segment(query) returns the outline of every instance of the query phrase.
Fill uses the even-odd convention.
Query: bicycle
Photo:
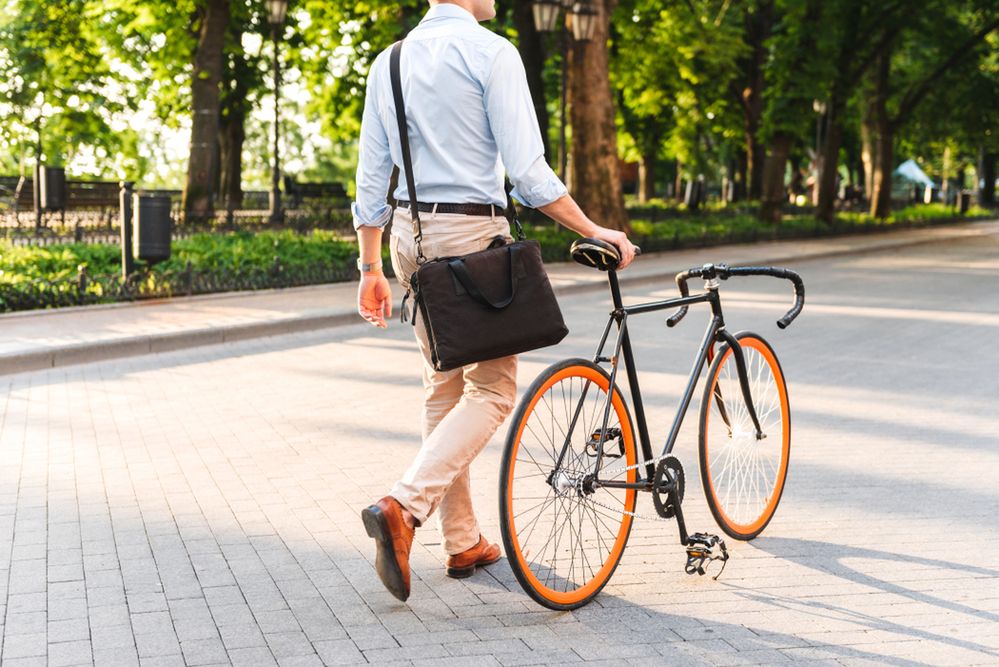
[[[517,406],[505,444],[500,479],[500,516],[503,542],[513,573],[529,596],[545,607],[558,610],[576,609],[591,601],[609,581],[621,558],[635,518],[644,518],[634,511],[639,490],[651,494],[658,520],[676,520],[681,544],[686,548],[686,573],[703,575],[711,561],[721,561],[719,575],[729,557],[723,538],[707,533],[688,534],[681,508],[685,484],[683,467],[672,451],[704,366],[709,365],[699,416],[699,461],[702,486],[713,517],[726,536],[748,541],[761,533],[773,517],[785,486],[790,452],[790,412],[784,373],[770,344],[752,332],[728,333],[719,296],[719,282],[735,276],[772,276],[793,282],[796,303],[776,324],[783,330],[799,315],[804,303],[804,286],[799,274],[784,268],[705,265],[675,275],[680,297],[624,307],[616,273],[619,257],[615,246],[589,238],[577,240],[571,248],[573,260],[607,272],[613,306],[593,359],[572,358],[553,364],[536,378]],[[665,322],[672,329],[684,319],[690,305],[708,303],[713,313],[661,454],[653,456],[628,329],[629,316],[678,308]],[[617,381],[623,359],[635,421]],[[687,283],[692,277],[705,280],[704,292],[691,295]],[[604,355],[611,329],[616,323],[617,335],[611,356]],[[636,425],[643,460],[639,461],[635,443]]]

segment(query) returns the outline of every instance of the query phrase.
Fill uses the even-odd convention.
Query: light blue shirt
[[[529,207],[545,206],[568,192],[546,161],[538,123],[520,55],[511,43],[478,24],[472,14],[453,4],[432,6],[418,26],[407,35],[401,53],[401,81],[407,116],[409,138],[418,201],[430,203],[470,203],[507,205],[503,182],[504,170],[514,186],[513,197]],[[355,229],[361,226],[385,227],[392,215],[386,197],[393,164],[402,166],[402,155],[390,78],[389,49],[379,54],[370,68],[360,136],[355,201],[352,206]],[[407,202],[410,198],[403,173],[393,198]]]

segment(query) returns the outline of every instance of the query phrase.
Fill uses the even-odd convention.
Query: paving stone
[[[93,660],[91,644],[88,639],[73,641],[69,641],[57,643],[49,643],[47,658],[48,664],[52,667],[68,667],[72,665],[87,665],[94,664]]]
[[[201,639],[181,641],[181,647],[186,665],[206,665],[227,662],[227,655],[226,650],[221,641],[217,638],[213,639]]]
[[[71,642],[78,640],[89,640],[90,636],[90,626],[86,617],[82,618],[65,620],[52,620],[48,622],[47,635],[47,639],[49,643]]]
[[[140,659],[149,658],[156,658],[180,655],[181,651],[180,644],[176,636],[172,632],[135,633],[134,638]]]
[[[94,665],[114,665],[116,666],[139,665],[139,659],[135,648],[109,648],[99,649],[95,647],[93,650]]]
[[[47,655],[47,642],[45,632],[41,633],[27,634],[15,634],[5,635],[3,644],[2,661],[6,661],[10,659],[36,657]]]
[[[278,659],[293,656],[310,655],[315,652],[304,633],[300,631],[292,632],[278,632],[268,633],[264,635],[266,641],[273,655]]]
[[[361,653],[353,642],[348,639],[342,639],[340,640],[318,641],[313,643],[315,650],[324,663],[328,665],[339,665],[362,664],[367,662],[365,655]]]

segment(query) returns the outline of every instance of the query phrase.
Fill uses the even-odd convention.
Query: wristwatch
[[[365,273],[372,272],[378,270],[382,268],[383,264],[381,260],[371,263],[364,263],[360,257],[357,260],[357,267],[360,272]]]

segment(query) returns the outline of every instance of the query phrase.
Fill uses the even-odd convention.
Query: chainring
[[[660,460],[656,468],[651,494],[656,511],[660,517],[668,519],[675,516],[676,509],[670,499],[669,491],[674,483],[676,484],[676,495],[681,504],[684,496],[685,477],[681,462],[675,457],[671,455]]]

